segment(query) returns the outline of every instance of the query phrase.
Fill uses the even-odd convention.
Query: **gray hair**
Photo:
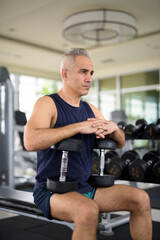
[[[90,60],[90,56],[87,50],[83,48],[72,48],[68,50],[64,53],[64,54],[62,58],[62,60],[60,66],[60,73],[61,73],[63,68],[65,67],[67,68],[66,66],[68,62],[68,59],[71,64],[71,61],[73,65],[74,62],[76,57],[79,56],[85,56],[89,58]]]

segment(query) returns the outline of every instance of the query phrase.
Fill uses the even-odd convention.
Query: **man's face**
[[[93,66],[91,61],[88,57],[82,56],[77,56],[75,60],[75,62],[74,66],[69,69],[68,72],[67,84],[69,84],[70,88],[79,96],[87,95],[91,85],[92,81],[93,70]]]

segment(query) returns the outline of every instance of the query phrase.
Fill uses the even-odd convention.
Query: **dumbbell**
[[[61,165],[60,172],[60,176],[58,177],[51,177],[47,178],[47,182],[46,186],[48,190],[54,193],[63,193],[77,190],[77,182],[73,181],[68,181],[67,178],[68,159],[68,155],[70,151],[75,152],[80,152],[81,150],[82,144],[81,140],[77,139],[69,138],[71,139],[65,139],[56,144],[55,145],[53,148],[59,151],[62,151]]]
[[[158,119],[155,125],[154,123],[149,124],[145,127],[145,131],[148,138],[151,139],[160,138],[160,119]]]
[[[99,155],[94,149],[93,154],[93,160],[92,171],[93,175],[94,173],[98,173],[99,163]]]
[[[127,125],[125,121],[119,121],[121,122],[117,122],[119,123],[117,124],[120,129],[124,130],[126,126]]]
[[[153,174],[157,182],[160,183],[160,155],[158,152],[157,155],[159,160],[153,165]]]
[[[118,153],[116,151],[112,150],[111,150],[105,153],[105,163],[109,162],[112,158],[118,156]]]
[[[152,172],[152,168],[153,166],[159,159],[158,155],[156,151],[150,151],[145,154],[142,159],[137,159],[133,161],[129,164],[128,169],[129,174],[132,180],[139,181],[143,181],[147,179],[147,177],[149,178]]]
[[[110,174],[114,175],[115,179],[121,179],[121,178],[123,175],[126,179],[127,177],[127,168],[130,163],[134,160],[139,158],[139,154],[134,150],[131,150],[124,152],[121,157],[121,158],[117,156],[112,158],[106,165],[107,173]]]
[[[117,157],[118,157],[118,153],[116,151],[112,150],[108,151],[107,151],[105,155],[105,160],[104,173],[107,174],[108,174],[107,169],[107,165],[111,160],[112,158]]]
[[[98,174],[92,174],[89,179],[89,184],[90,182],[91,186],[98,188],[96,187],[109,187],[113,185],[114,185],[114,177],[115,176],[111,175],[104,174],[105,156],[105,151],[106,149],[115,150],[116,148],[116,142],[114,140],[105,138],[106,139],[95,139],[94,147],[95,149],[99,149],[100,153],[100,161],[99,170]]]
[[[126,137],[128,137],[130,139],[138,138],[140,136],[144,133],[144,129],[147,124],[147,122],[143,119],[138,119],[135,124],[135,126],[131,124],[126,125],[126,126],[124,130]]]

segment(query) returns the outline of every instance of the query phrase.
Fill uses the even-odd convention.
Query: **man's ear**
[[[68,78],[68,73],[67,69],[63,69],[62,72],[62,77],[64,80]]]

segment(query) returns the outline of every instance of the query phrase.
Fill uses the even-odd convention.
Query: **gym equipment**
[[[147,136],[149,139],[153,139],[160,138],[160,119],[158,119],[155,125],[154,123],[149,124],[145,127],[145,131]]]
[[[126,125],[125,129],[124,130],[125,134],[128,139],[132,139],[141,137],[144,132],[144,129],[147,124],[147,122],[143,119],[138,119],[135,124],[137,126],[135,126],[131,124]]]
[[[118,153],[116,151],[112,150],[111,150],[107,152],[106,152],[105,156],[105,160],[104,173],[107,174],[111,174],[107,172],[107,165],[111,160],[112,158],[117,157],[118,157]]]
[[[21,156],[29,159],[33,159],[36,160],[37,154],[36,152],[29,152],[22,150],[15,150],[14,137],[14,132],[15,130],[19,132],[23,133],[24,129],[24,127],[16,124],[17,118],[16,120],[17,115],[14,111],[14,95],[13,88],[7,68],[3,67],[0,67],[0,151],[1,155],[0,164],[0,186],[6,186],[10,188],[14,188],[18,184],[22,185],[25,182],[29,182],[35,184],[35,179],[31,178],[32,179],[25,178],[24,176],[18,177],[14,177],[14,161],[15,155],[17,156]],[[22,177],[23,179],[20,178]]]
[[[18,110],[16,110],[14,114],[15,114],[15,119],[16,125],[21,126],[25,127],[24,126],[26,125],[27,121],[25,113]],[[18,131],[18,132],[20,139],[21,144],[23,148],[23,150],[26,150],[24,146],[23,137],[24,134],[23,131]],[[18,128],[17,130],[19,130]]]
[[[105,163],[111,160],[113,157],[118,156],[118,153],[116,151],[112,150],[107,152],[106,151],[105,158]]]
[[[69,151],[76,152],[80,152],[81,150],[81,144],[82,146],[81,140],[77,139],[69,138],[71,139],[65,139],[55,145],[54,149],[62,151],[62,155],[60,173],[60,178],[59,176],[57,180],[57,177],[49,178],[47,180],[47,189],[52,192],[57,193],[63,193],[77,190],[77,182],[73,181],[68,181],[66,177],[68,165],[68,155]]]
[[[153,174],[155,178],[158,182],[159,183],[160,183],[160,155],[158,155],[159,159],[159,161],[156,162],[153,166]]]
[[[13,132],[13,124],[14,126],[13,117],[13,104],[14,100],[13,95],[13,89],[7,69],[8,68],[2,67],[0,67],[0,152],[1,156],[0,175],[0,185],[3,186],[8,186],[11,188],[15,187],[14,186],[14,172],[13,151],[13,137],[14,139]]]
[[[146,180],[147,176],[149,178],[150,173],[152,173],[152,168],[153,166],[159,159],[158,153],[155,151],[150,151],[145,154],[142,159],[135,159],[128,167],[128,171],[131,178],[136,181],[141,181]]]
[[[119,179],[123,176],[127,175],[127,168],[128,166],[133,160],[138,159],[139,159],[139,154],[134,150],[131,150],[124,152],[121,157],[121,158],[117,156],[112,158],[106,165],[107,173],[109,174],[113,174],[115,178],[115,179]]]
[[[120,129],[124,130],[126,126],[127,125],[125,121],[119,121],[121,122],[117,122],[119,123],[117,124]]]
[[[93,161],[92,170],[92,174],[93,174],[97,173],[96,174],[98,173],[99,165],[99,155],[94,149],[93,152]]]
[[[106,139],[95,139],[94,149],[99,149],[100,153],[100,158],[99,173],[97,174],[92,174],[89,179],[89,183],[94,187],[109,187],[113,185],[114,185],[114,176],[112,175],[108,175],[104,174],[105,156],[105,149],[109,149],[113,150],[116,149],[116,142],[114,140],[105,138]]]

